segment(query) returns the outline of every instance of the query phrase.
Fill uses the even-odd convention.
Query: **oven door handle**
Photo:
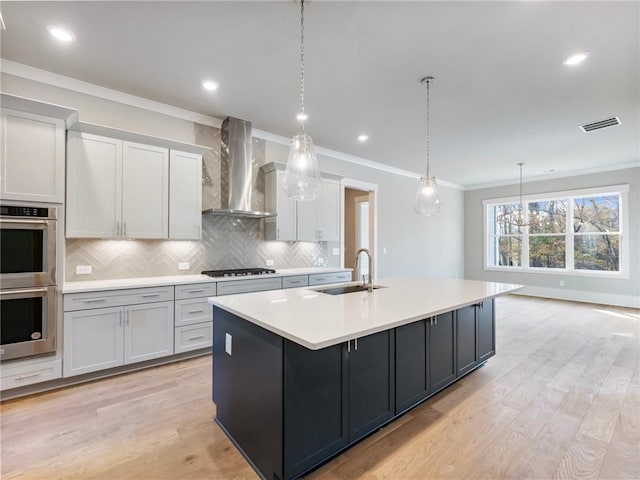
[[[21,224],[43,225],[48,225],[49,220],[38,220],[32,219],[34,220],[28,219],[30,220],[22,219],[17,219],[1,218],[0,223],[5,223],[12,224],[10,223]]]
[[[13,295],[18,294],[39,293],[44,293],[48,292],[46,287],[43,288],[28,289],[14,290],[10,290],[0,291],[0,295]]]

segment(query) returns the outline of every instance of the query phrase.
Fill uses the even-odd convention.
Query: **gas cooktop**
[[[232,277],[251,276],[258,275],[273,274],[277,272],[273,269],[261,268],[245,268],[241,269],[230,269],[214,270],[202,271],[201,273],[208,276],[213,277]]]

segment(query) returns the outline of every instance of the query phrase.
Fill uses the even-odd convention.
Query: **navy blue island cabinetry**
[[[294,479],[316,467],[481,365],[495,353],[495,333],[494,302],[492,298],[478,303],[320,349],[311,350],[214,305],[213,382],[213,400],[217,407],[216,420],[262,478],[270,480]]]

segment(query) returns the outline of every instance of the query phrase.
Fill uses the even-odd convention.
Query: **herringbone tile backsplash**
[[[203,217],[203,232],[201,241],[132,240],[67,239],[66,244],[65,281],[77,281],[143,277],[200,273],[202,270],[251,267],[264,267],[267,259],[274,259],[276,269],[327,265],[327,242],[274,242],[262,240],[261,221],[257,219],[226,217]],[[92,265],[92,275],[76,275],[75,270],[76,265]],[[178,262],[190,262],[189,271],[178,271]]]

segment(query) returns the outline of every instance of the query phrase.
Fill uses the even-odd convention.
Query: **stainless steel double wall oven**
[[[0,361],[56,352],[56,316],[57,312],[56,299],[56,254],[57,206],[40,206],[24,203],[0,204],[0,335],[1,339]]]

